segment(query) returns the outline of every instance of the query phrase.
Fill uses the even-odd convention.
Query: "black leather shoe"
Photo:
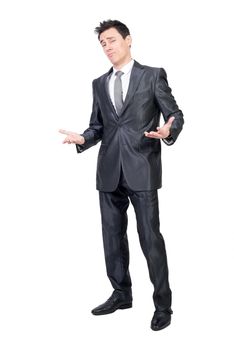
[[[158,331],[163,329],[170,325],[171,321],[171,314],[173,313],[171,309],[167,310],[169,311],[155,311],[154,315],[151,322],[151,329],[155,331]]]
[[[132,306],[132,299],[129,295],[127,296],[122,293],[118,292],[119,291],[114,291],[109,299],[104,303],[95,308],[90,312],[95,315],[103,315],[107,314],[112,313],[119,309],[124,309],[131,308]]]

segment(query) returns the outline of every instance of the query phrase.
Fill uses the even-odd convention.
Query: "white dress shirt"
[[[124,66],[122,67],[120,71],[124,73],[121,77],[122,82],[123,96],[123,101],[125,100],[127,93],[129,85],[131,72],[132,68],[134,64],[134,60],[132,59],[131,61]],[[118,70],[113,67],[113,72],[109,80],[109,91],[110,97],[114,106],[115,106],[114,95],[114,84],[116,77],[115,73],[118,71]]]

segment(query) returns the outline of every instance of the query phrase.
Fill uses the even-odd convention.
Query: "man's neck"
[[[116,65],[113,65],[113,66],[116,70],[120,70],[132,60],[131,56],[127,58],[127,59],[120,63]]]

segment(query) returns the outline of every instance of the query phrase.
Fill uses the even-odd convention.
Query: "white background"
[[[233,188],[233,56],[231,49],[233,45],[231,1],[134,1],[55,1],[51,0],[29,1],[2,1],[0,9],[0,53],[1,179],[0,185],[1,217],[0,268],[0,345],[1,349],[57,349],[107,349],[148,348],[189,350],[211,348],[233,349]],[[108,18],[121,20],[129,26],[133,38],[132,55],[140,63],[165,68],[172,91],[185,117],[184,129],[173,147],[163,146],[163,188],[159,191],[161,226],[167,249],[174,313],[171,326],[160,332],[151,332],[150,323],[154,311],[152,297],[153,289],[149,279],[145,260],[139,245],[133,208],[129,206],[129,240],[131,255],[130,269],[133,283],[134,308],[95,318],[89,310],[108,299],[113,290],[106,276],[102,243],[98,196],[95,186],[98,145],[78,156],[74,145],[62,145],[63,136],[57,132],[59,128],[82,132],[88,127],[92,101],[92,80],[107,71],[111,65],[103,53],[94,31],[99,22]]]

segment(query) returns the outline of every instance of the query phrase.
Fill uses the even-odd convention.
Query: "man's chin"
[[[115,61],[113,57],[108,57],[109,60],[114,66],[115,62]]]

